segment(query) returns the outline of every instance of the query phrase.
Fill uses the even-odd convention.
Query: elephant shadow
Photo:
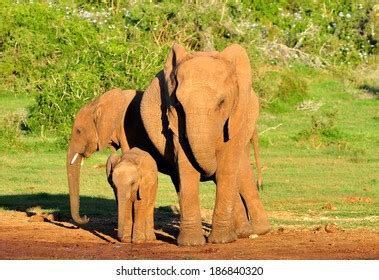
[[[44,218],[46,222],[53,224],[56,226],[68,229],[77,229],[78,227],[71,218],[69,202],[69,196],[61,194],[35,193],[37,194],[4,195],[0,197],[0,208],[7,210],[17,211],[26,213],[29,217],[37,214],[45,216],[48,214],[53,214],[54,220]],[[110,241],[109,237],[116,238],[115,228],[117,223],[117,210],[115,201],[112,199],[101,198],[95,197],[81,196],[82,211],[91,218],[88,224],[80,226],[83,229],[106,241]]]
[[[77,229],[78,227],[71,218],[69,203],[69,196],[61,194],[35,193],[37,194],[6,195],[0,196],[0,209],[17,211],[26,213],[29,217],[35,215],[36,213],[44,215],[50,213],[54,215],[54,220],[45,219],[45,221],[59,227],[70,229]],[[115,200],[111,199],[95,197],[81,196],[80,200],[82,212],[86,214],[90,218],[90,222],[79,227],[89,232],[102,240],[109,242],[114,242],[117,237],[117,206]],[[176,244],[176,239],[179,233],[180,215],[176,207],[170,206],[162,206],[155,209],[155,230],[157,239],[167,243]],[[210,225],[203,222],[203,227],[206,231],[210,229]]]
[[[172,244],[176,244],[176,240],[179,234],[180,222],[180,214],[179,210],[177,206],[172,205],[170,206],[162,206],[158,208],[155,208],[154,218],[155,224],[156,235],[158,240],[164,241]],[[202,225],[203,230],[207,235],[210,231],[212,225],[203,220]]]

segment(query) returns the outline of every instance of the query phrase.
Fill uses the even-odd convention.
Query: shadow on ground
[[[75,229],[79,227],[89,232],[102,240],[109,242],[113,242],[117,237],[117,206],[115,200],[111,199],[83,196],[80,197],[80,210],[81,215],[87,215],[90,219],[90,223],[83,225],[78,225],[71,219],[68,195],[57,194],[37,193],[38,194],[10,195],[0,196],[0,209],[25,212],[28,216],[53,214],[55,219],[53,221],[45,219],[45,221],[60,227],[68,229]],[[180,218],[179,209],[174,206],[162,206],[155,209],[155,226],[157,239],[168,243],[175,244],[179,231]],[[210,231],[210,224],[203,222],[203,227],[205,231]]]

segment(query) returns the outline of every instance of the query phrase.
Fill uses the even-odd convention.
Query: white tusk
[[[81,166],[83,166],[84,162],[84,157],[82,157]]]
[[[77,154],[76,152],[70,163],[71,165],[74,164],[78,156],[78,152]]]

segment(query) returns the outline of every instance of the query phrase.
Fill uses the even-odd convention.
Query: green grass
[[[379,224],[379,157],[379,125],[377,119],[378,99],[374,97],[369,99],[364,99],[356,92],[344,89],[342,83],[328,75],[317,75],[309,84],[309,98],[315,102],[319,102],[323,104],[317,112],[293,110],[287,113],[273,115],[264,110],[259,123],[259,130],[263,131],[270,127],[274,127],[281,124],[277,129],[268,131],[261,136],[262,158],[265,168],[264,176],[265,190],[262,194],[262,198],[267,211],[287,211],[304,216],[309,212],[319,215],[319,218],[308,220],[297,219],[293,224],[304,225],[322,223],[329,221],[328,217],[337,217],[334,222],[344,227],[362,226],[376,228]],[[311,129],[311,116],[323,117],[331,111],[335,111],[332,129],[340,132],[338,137],[334,134],[326,134],[324,141],[320,139],[313,144],[312,139],[297,141],[299,133]],[[280,219],[274,216],[272,220],[274,224],[292,224],[292,220]],[[369,202],[348,202],[348,197],[367,198]],[[322,207],[331,202],[335,210],[324,210]],[[320,135],[313,135],[316,139]],[[371,220],[366,220],[371,215]]]
[[[25,110],[25,107],[31,104],[33,100],[29,97],[24,95],[14,96],[11,94],[3,92],[4,93],[0,93],[0,104],[5,104],[1,106],[0,107],[0,115],[2,116],[10,112],[17,112],[21,110]]]
[[[330,74],[304,73],[309,78],[308,99],[323,104],[316,112],[296,110],[296,104],[285,112],[273,114],[271,110],[263,110],[257,127],[261,133],[261,155],[263,164],[264,190],[260,195],[274,226],[310,227],[330,223],[334,223],[343,228],[379,228],[379,145],[378,100],[375,96],[371,98],[362,98],[362,92],[351,88],[345,88],[341,82]],[[55,138],[22,135],[17,138],[21,146],[0,148],[0,209],[5,210],[30,211],[29,208],[40,206],[44,212],[57,212],[65,218],[69,217],[68,191],[65,167],[65,152],[54,144]],[[108,153],[103,152],[94,155],[84,163],[82,174],[81,197],[81,213],[90,216],[104,216],[115,215],[116,208],[112,192],[106,181],[104,167],[97,167],[106,161]],[[330,111],[337,111],[333,117],[333,128],[341,132],[340,136],[327,134],[325,139],[315,144],[309,139],[299,140],[298,135],[312,127],[311,117],[324,118]],[[177,195],[168,176],[160,175],[157,207],[178,205]],[[5,113],[14,112],[30,104],[30,99],[21,96],[13,97],[0,95],[0,112]],[[212,183],[201,183],[201,205],[208,220],[211,216],[211,210],[214,206],[215,188]],[[333,210],[323,209],[328,202],[333,206]],[[352,196],[359,201],[349,201]],[[266,130],[280,124],[276,129]],[[2,138],[1,146],[6,141]]]

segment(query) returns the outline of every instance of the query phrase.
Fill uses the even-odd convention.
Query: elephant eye
[[[221,100],[220,98],[217,104],[217,109],[221,109],[225,102],[225,98],[221,98]]]
[[[77,134],[81,134],[82,130],[81,128],[76,128],[76,132]]]

